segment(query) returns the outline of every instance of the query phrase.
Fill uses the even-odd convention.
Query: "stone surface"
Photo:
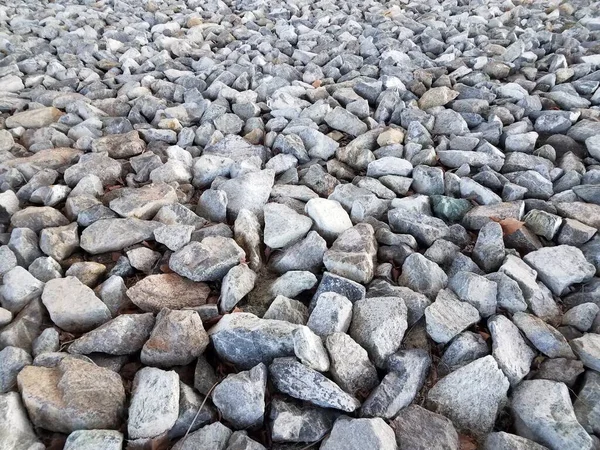
[[[355,410],[359,407],[360,403],[357,399],[343,391],[339,386],[318,372],[308,368],[295,360],[294,358],[276,358],[269,367],[269,371],[273,384],[278,391],[297,399],[305,401],[324,408],[338,409],[347,412],[351,412]]]
[[[210,291],[209,287],[205,283],[195,282],[191,281],[176,274],[160,274],[148,276],[136,283],[126,291],[127,297],[137,306],[142,310],[157,313],[163,308],[173,309],[171,310],[200,306],[205,304]]]
[[[65,358],[54,368],[26,366],[19,374],[17,379],[23,402],[34,425],[48,430],[66,433],[81,429],[115,429],[120,427],[124,415],[125,399],[125,392],[120,376],[111,370],[101,368],[90,362]]]
[[[156,368],[146,367],[137,372],[133,383],[127,428],[129,437],[135,439],[156,437],[171,429],[177,420],[179,411],[179,376],[174,371],[164,371]]]
[[[516,420],[516,426],[518,433],[552,449],[562,448],[567,449],[592,449],[592,439],[578,422],[575,415],[567,387],[561,383],[545,380],[530,380],[522,382],[512,395],[512,407]]]
[[[509,382],[500,369],[492,356],[486,356],[462,367],[438,381],[428,393],[428,402],[434,410],[446,416],[452,421],[459,431],[466,431],[477,435],[481,435],[491,431],[502,406],[506,399],[507,392],[509,388]]]
[[[79,449],[84,450],[92,450],[98,448],[102,448],[108,450],[117,450],[121,449],[124,441],[123,434],[117,431],[111,430],[78,430],[71,433],[67,438],[64,449],[69,450],[75,450]]]
[[[333,422],[331,413],[321,408],[306,406],[301,407],[291,402],[278,399],[274,399],[271,404],[270,416],[271,424],[271,437],[274,442],[315,442],[321,439],[330,431]]]
[[[0,416],[1,420],[0,431],[0,448],[16,450],[27,450],[32,448],[36,448],[35,445],[40,445],[26,412],[18,392],[10,392],[5,394],[0,394]]]
[[[111,316],[108,308],[94,293],[91,289],[74,277],[68,277],[60,279],[54,279],[47,282],[41,296],[42,302],[47,309],[53,322],[58,326],[66,331],[73,332],[83,332],[88,331],[110,320]]]
[[[395,450],[398,448],[393,429],[380,418],[366,419],[358,419],[340,418],[334,424],[331,433],[321,446],[322,450],[340,450],[342,449],[355,450],[366,448],[377,448],[383,450]]]
[[[213,402],[220,412],[224,419],[230,423],[236,428],[243,429],[256,427],[261,425],[263,421],[265,412],[265,394],[267,379],[267,367],[261,363],[248,371],[243,371],[236,374],[231,374],[218,384],[213,391],[212,396]]]
[[[439,343],[447,343],[460,333],[473,324],[479,321],[480,317],[479,313],[476,308],[465,302],[460,301],[451,291],[446,289],[439,292],[434,302],[425,309],[425,313],[427,332],[432,339]]]
[[[231,268],[239,264],[245,255],[244,251],[233,239],[219,236],[209,236],[202,240],[202,242],[192,242],[173,254],[169,261],[169,267],[175,272],[182,276],[190,279],[194,281],[212,281],[221,280]]]
[[[394,430],[399,450],[419,449],[420,450],[430,449],[435,450],[459,450],[459,437],[451,421],[442,415],[437,414],[417,405],[412,405],[401,410],[396,418],[391,422],[391,426]]]

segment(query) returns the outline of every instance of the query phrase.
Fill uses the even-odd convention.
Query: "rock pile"
[[[0,6],[0,450],[116,450],[120,449],[239,450],[318,448],[322,450],[511,449],[592,450],[600,447],[600,104],[600,3],[587,0],[401,0],[278,1],[268,0],[17,0]]]

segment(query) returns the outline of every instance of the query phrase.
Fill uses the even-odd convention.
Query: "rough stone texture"
[[[530,253],[524,257],[525,261],[529,264],[537,271],[540,278],[552,291],[556,295],[560,295],[571,285],[589,280],[595,273],[595,269],[591,263],[587,262],[582,252],[575,247],[564,245],[540,249]]]
[[[577,421],[569,395],[568,389],[564,384],[547,380],[529,380],[521,383],[516,389],[512,396],[511,406],[516,420],[515,425],[519,435],[533,440],[552,449],[591,449],[593,440]]]
[[[275,358],[294,355],[293,331],[297,329],[298,325],[276,320],[261,319],[250,313],[233,313],[223,317],[216,325],[209,329],[208,333],[218,355],[228,361],[233,363],[242,368],[249,369],[261,362],[268,364]]]
[[[479,321],[480,317],[479,313],[476,308],[465,302],[460,301],[450,290],[444,289],[439,292],[434,302],[425,309],[425,313],[427,332],[432,339],[439,343],[447,343],[471,325]]]
[[[17,392],[10,392],[5,394],[0,394],[0,448],[8,450],[28,450],[36,447],[34,446],[39,442],[35,434],[19,395]]]
[[[299,442],[308,443],[317,441],[324,437],[331,429],[333,421],[330,412],[321,408],[306,406],[300,407],[293,403],[279,399],[274,399],[271,404],[270,414],[271,426],[271,437],[274,442]]]
[[[208,336],[202,325],[202,321],[197,312],[190,310],[170,310],[164,307],[156,317],[156,322],[149,338],[145,343],[141,351],[140,358],[143,363],[150,366],[169,367],[188,364],[205,350],[209,342]]]
[[[220,412],[224,419],[230,423],[236,428],[243,429],[256,427],[262,424],[265,412],[265,394],[267,379],[267,367],[261,363],[250,370],[237,373],[238,374],[231,374],[217,385],[213,391],[212,398],[213,402]]]
[[[522,437],[504,432],[495,432],[488,435],[485,440],[483,448],[485,450],[544,450],[548,448]]]
[[[429,260],[419,253],[413,253],[406,258],[402,266],[402,273],[399,279],[400,284],[425,295],[431,299],[434,299],[440,290],[446,287],[448,282],[448,278],[446,274],[436,263]]]
[[[442,415],[430,411],[417,405],[412,405],[400,411],[398,415],[390,424],[394,430],[399,450],[407,450],[411,449],[418,450],[459,450],[459,437],[451,421]]]
[[[149,337],[155,322],[154,317],[150,312],[143,314],[135,314],[121,315],[76,339],[69,347],[68,352],[77,354],[104,353],[112,355],[126,355],[135,353],[141,350],[144,344]]]
[[[94,294],[93,290],[86,286],[74,277],[65,277],[67,278],[50,280],[45,285],[41,298],[44,305],[47,309],[53,322],[58,326],[66,331],[73,332],[83,332],[88,331],[111,319],[110,312],[105,304]]]
[[[153,239],[153,234],[156,229],[162,226],[160,223],[131,218],[125,219],[102,219],[95,222],[83,230],[80,237],[80,245],[82,249],[91,254],[97,254],[120,250],[143,241]]]
[[[328,271],[360,283],[368,283],[374,277],[375,259],[377,252],[377,244],[375,239],[373,227],[368,224],[359,224],[342,232],[337,238],[329,250],[326,251],[323,258],[323,262]]]
[[[129,437],[133,439],[156,437],[171,429],[177,420],[179,411],[179,377],[176,372],[147,367],[138,371],[134,379],[129,410],[129,416],[127,427]]]
[[[53,368],[30,366],[25,367],[18,375],[18,386],[25,406],[34,425],[48,430],[67,433],[80,429],[116,429],[120,427],[124,412],[125,400],[125,392],[120,376],[111,370],[98,367],[92,363],[66,357]]]
[[[358,400],[345,392],[336,384],[318,372],[308,368],[295,360],[294,358],[276,358],[269,367],[269,372],[271,376],[271,381],[277,390],[294,398],[305,401],[324,408],[329,408],[338,409],[347,412],[351,412],[357,409],[361,403]]]
[[[160,274],[148,276],[139,281],[126,291],[127,297],[137,306],[142,310],[157,313],[163,308],[174,309],[182,309],[188,307],[194,307],[204,305],[210,292],[209,287],[204,283],[194,282],[175,274]]]
[[[354,303],[352,320],[349,333],[355,341],[367,350],[372,361],[379,367],[384,367],[389,356],[399,349],[407,327],[407,310],[403,300],[396,297],[378,297],[360,300]]]
[[[67,450],[92,450],[100,448],[108,450],[120,450],[122,447],[124,439],[122,433],[112,430],[79,430],[71,433],[67,438],[64,449]]]
[[[310,315],[306,324],[313,331],[318,335],[323,337],[336,332],[346,333],[351,323],[353,304],[345,296],[332,292],[325,292],[320,294]]]
[[[530,342],[541,352],[551,358],[574,358],[574,354],[563,335],[559,333],[556,329],[542,320],[532,315],[519,312],[513,316],[513,322],[525,335]]]
[[[340,418],[334,424],[331,433],[321,446],[321,450],[356,450],[370,448],[375,448],[383,450],[397,450],[396,440],[393,429],[380,418],[366,419],[356,419]]]
[[[488,325],[492,338],[492,353],[498,364],[510,382],[512,386],[517,385],[529,372],[531,364],[536,355],[534,351],[529,347],[521,335],[518,328],[506,317],[497,315],[492,317],[488,321]]]
[[[202,242],[192,242],[173,254],[170,259],[169,266],[172,270],[180,275],[195,281],[212,281],[221,280],[231,268],[239,264],[245,255],[244,251],[233,239],[219,236],[209,236],[202,240]]]
[[[502,406],[505,402],[509,386],[509,382],[500,369],[492,356],[486,356],[460,368],[438,381],[428,393],[428,402],[435,411],[448,417],[460,431],[481,435],[491,431]]]
[[[586,333],[582,337],[571,340],[571,347],[575,353],[584,364],[587,367],[600,372],[600,335],[593,333]]]

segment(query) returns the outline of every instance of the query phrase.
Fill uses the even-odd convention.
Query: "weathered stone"
[[[122,134],[114,134],[102,137],[93,141],[91,147],[93,152],[106,152],[110,158],[129,158],[143,152],[146,147],[145,142],[139,137],[139,133],[135,130]]]
[[[219,236],[208,236],[200,242],[192,242],[173,254],[170,259],[169,263],[169,267],[178,274],[194,281],[214,281],[221,280],[231,268],[239,264],[245,255],[244,250],[232,239]]]
[[[284,205],[276,203],[267,203],[264,208],[264,218],[265,222],[264,235],[264,241],[266,245],[272,248],[283,248],[297,241],[305,236],[312,226],[312,220],[309,218],[297,213],[290,208]]]
[[[63,226],[69,223],[68,219],[59,211],[51,207],[45,206],[42,207],[30,206],[14,213],[11,218],[11,225],[15,228],[28,228],[36,232],[40,232],[43,228]]]
[[[71,433],[66,440],[64,450],[93,450],[99,448],[107,450],[119,450],[122,448],[124,439],[123,434],[118,431],[110,430],[78,430]]]
[[[120,427],[125,405],[125,393],[120,376],[111,370],[98,367],[95,364],[70,358],[62,361],[55,367],[51,368],[32,366],[27,366],[19,373],[18,384],[25,406],[34,425],[48,430],[67,433],[80,429],[115,429]]]
[[[366,419],[353,419],[342,417],[335,421],[329,437],[325,440],[321,446],[321,450],[340,450],[349,448],[347,443],[351,443],[353,449],[366,448],[385,450],[398,450],[393,429],[380,418]]]
[[[398,415],[390,424],[394,430],[399,450],[407,450],[416,449],[423,450],[427,449],[434,450],[459,450],[459,437],[451,421],[442,415],[430,411],[417,405],[413,404],[401,410]]]
[[[485,439],[483,450],[547,450],[547,448],[523,437],[502,432],[494,432],[487,435],[486,440]]]
[[[515,390],[512,396],[512,410],[516,420],[515,423],[517,431],[520,435],[538,442],[552,449],[592,449],[592,439],[578,422],[576,418],[567,388],[564,384],[546,380],[529,380],[521,383]]]
[[[356,225],[342,232],[337,238],[330,249],[324,253],[323,261],[328,271],[360,283],[368,283],[373,278],[377,248],[373,227],[369,224],[363,224]]]
[[[83,332],[88,331],[108,321],[111,317],[110,312],[106,306],[94,293],[91,289],[80,282],[77,278],[71,276],[61,279],[55,279],[48,281],[45,285],[41,298],[48,311],[53,322],[58,326],[66,331],[73,332]]]
[[[45,127],[57,121],[63,114],[60,110],[54,107],[44,107],[42,108],[33,109],[17,113],[12,115],[6,119],[6,128],[13,128],[22,127],[25,128],[40,128]]]
[[[137,306],[144,311],[157,313],[163,308],[174,310],[204,305],[211,289],[204,283],[194,282],[175,274],[158,274],[148,276],[139,281],[126,291],[126,296]]]
[[[148,221],[132,218],[127,219],[102,219],[95,222],[89,226],[81,233],[80,240],[80,245],[82,249],[92,254],[96,254],[114,251],[119,251],[127,247],[144,241],[153,239],[154,231],[163,225],[158,222]]]
[[[448,278],[446,274],[437,264],[418,253],[413,253],[406,258],[402,266],[402,272],[398,282],[402,285],[407,287],[426,296],[431,299],[435,298],[438,293],[441,289],[445,288],[448,282]]]
[[[352,227],[352,223],[348,214],[338,201],[319,198],[315,198],[308,201],[305,207],[305,212],[314,222],[315,229],[327,240],[333,240],[346,230]]]
[[[480,315],[476,308],[465,302],[460,301],[450,290],[444,289],[439,292],[434,302],[425,309],[427,332],[432,339],[439,343],[447,343],[467,328],[480,320]]]
[[[353,315],[349,333],[355,341],[367,350],[372,361],[379,367],[385,367],[387,358],[399,349],[407,327],[407,310],[404,301],[397,297],[377,297],[364,299],[354,302]]]
[[[360,404],[358,400],[346,393],[336,384],[318,372],[311,369],[299,363],[293,358],[276,358],[269,367],[272,381],[277,390],[292,397],[326,408],[340,409],[341,411],[351,412],[357,409]]]
[[[276,398],[272,400],[270,412],[271,426],[271,437],[274,442],[316,442],[323,438],[330,430],[333,424],[332,415],[324,409],[307,406],[300,407],[293,403]]]
[[[194,310],[170,310],[164,307],[156,317],[156,323],[149,338],[143,346],[140,356],[142,363],[152,366],[165,367],[170,367],[178,365],[187,365],[204,351],[208,345],[209,340],[199,315]]]
[[[131,439],[148,438],[156,437],[170,430],[177,421],[179,410],[179,376],[173,371],[168,372],[154,368],[146,367],[137,372],[134,379],[127,426],[128,434]]]
[[[135,353],[141,350],[144,344],[150,335],[154,324],[154,316],[150,313],[143,314],[131,314],[121,315],[76,339],[68,348],[68,352],[78,354],[103,353],[113,355],[126,355]]]
[[[428,401],[434,410],[448,417],[460,431],[469,432],[478,435],[482,435],[490,431],[493,427],[501,407],[506,401],[506,395],[509,388],[509,383],[492,356],[486,356],[456,370],[440,380],[429,392]]]
[[[542,320],[532,315],[521,312],[518,312],[513,315],[513,322],[526,336],[531,343],[541,352],[551,358],[574,358],[573,352],[564,337],[554,328]]]
[[[224,419],[231,423],[236,428],[245,429],[260,426],[263,422],[265,411],[265,395],[267,379],[267,367],[261,363],[250,370],[228,375],[222,382],[214,388],[212,395],[212,400],[221,413]]]
[[[575,353],[584,364],[587,367],[600,372],[600,335],[593,333],[585,333],[582,337],[571,340],[571,347]]]

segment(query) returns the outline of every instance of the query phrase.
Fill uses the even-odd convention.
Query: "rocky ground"
[[[600,58],[600,3],[591,1],[445,0],[288,0],[150,0],[54,1],[16,0],[0,6],[0,450],[115,450],[119,449],[232,450],[278,449],[381,450],[588,450],[600,448]]]

